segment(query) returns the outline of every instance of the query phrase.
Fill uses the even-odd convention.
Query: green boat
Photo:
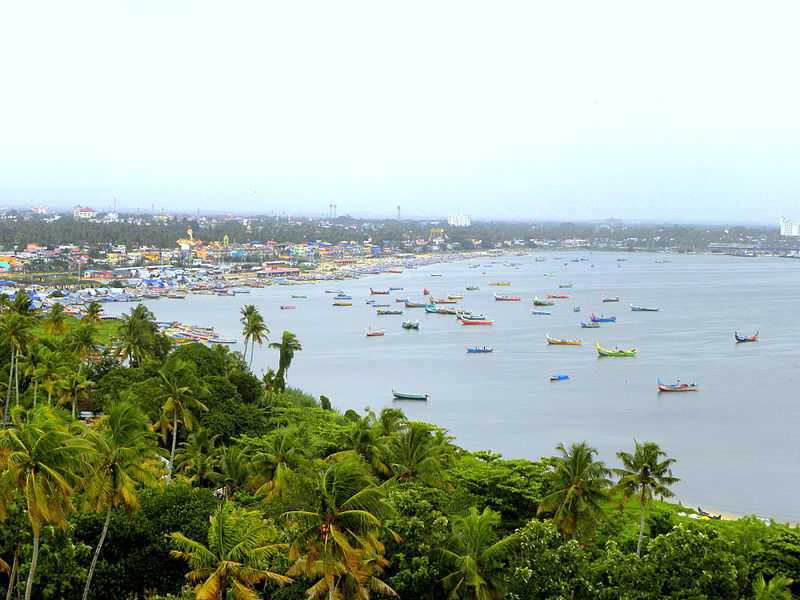
[[[603,348],[596,342],[596,349],[599,356],[604,357],[635,357],[638,349],[632,348],[633,349],[624,350],[616,348],[612,350],[612,349]]]
[[[429,396],[426,394],[411,394],[403,393],[392,390],[392,393],[395,399],[400,400],[416,400],[427,401]]]

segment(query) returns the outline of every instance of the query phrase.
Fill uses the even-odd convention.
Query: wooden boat
[[[405,289],[402,287],[388,287],[389,291],[402,291]]]
[[[485,320],[486,318],[484,314],[474,313],[470,311],[457,311],[456,316],[458,320],[464,319]]]
[[[548,335],[546,335],[546,341],[548,345],[559,345],[578,346],[582,346],[582,340],[578,339],[574,340],[552,338]]]
[[[289,310],[297,308],[293,305],[280,305],[280,309],[283,310]]]
[[[397,303],[404,303],[408,302],[409,299],[407,298],[396,298],[395,301]]]
[[[604,357],[635,357],[637,353],[637,349],[633,348],[625,350],[617,348],[613,349],[614,350],[601,347],[598,342],[596,344],[596,349],[599,356]]]
[[[468,319],[464,318],[460,320],[462,325],[484,325],[488,326],[494,324],[494,321],[486,319]]]
[[[431,277],[441,277],[444,276],[440,273],[433,273],[432,272]]]
[[[385,335],[385,331],[383,330],[372,330],[370,327],[366,333],[366,337],[380,337]]]
[[[353,302],[340,300],[341,301],[337,301],[333,302],[333,306],[338,307],[351,307]]]
[[[403,329],[412,330],[418,330],[420,329],[420,325],[419,321],[403,321],[401,325]]]
[[[399,274],[403,273],[403,269],[398,267],[393,267],[389,269],[388,268],[388,273],[395,274]]]
[[[521,297],[520,296],[512,295],[507,295],[495,294],[493,298],[497,301],[512,301],[516,302],[521,301]]]
[[[600,328],[600,327],[599,323],[591,321],[587,322],[582,321],[581,323],[581,327],[584,328]]]
[[[398,392],[392,389],[392,393],[395,399],[400,400],[416,400],[425,401],[429,399],[429,394],[413,394]]]
[[[634,305],[630,305],[631,310],[635,312],[659,312],[660,309],[656,307],[646,307]]]
[[[430,293],[428,288],[423,288],[422,293],[423,296],[428,296],[429,294]]]
[[[499,281],[497,282],[491,282],[490,281],[489,286],[498,287],[508,287],[512,284],[511,283],[506,281]]]
[[[616,316],[610,316],[606,317],[605,315],[601,315],[597,316],[592,313],[590,317],[591,321],[595,323],[612,323],[616,322]]]
[[[475,346],[473,347],[468,347],[467,349],[467,353],[491,353],[493,352],[493,348],[485,346],[481,347]]]
[[[537,298],[539,297],[534,297],[533,302],[534,306],[554,306],[555,304],[552,300],[548,300]]]
[[[558,374],[550,376],[549,380],[552,382],[561,381],[565,381],[570,379],[569,375],[563,374]]]
[[[570,283],[566,283],[564,284],[560,284],[557,286],[561,289],[565,289],[572,288],[574,284]]]
[[[404,304],[406,308],[424,308],[427,306],[425,303],[413,302],[406,300]]]
[[[758,341],[758,337],[759,333],[757,332],[750,336],[740,336],[737,331],[734,333],[735,337],[736,343],[743,343],[754,342]]]
[[[376,308],[386,308],[390,307],[390,304],[386,303],[373,303],[373,305],[372,306]]]
[[[386,309],[378,308],[376,312],[376,314],[380,316],[391,315],[402,315],[404,311],[400,310],[390,309]]]
[[[448,300],[460,300],[464,298],[463,294],[451,294],[453,295],[448,295]]]
[[[531,314],[539,316],[549,316],[552,314],[551,311],[539,310],[533,310],[532,309]]]
[[[371,305],[376,303],[376,300],[372,299],[373,300],[367,300],[364,302],[368,305]]]
[[[388,289],[384,290],[377,290],[370,287],[370,294],[373,295],[386,295],[390,294]]]
[[[341,290],[325,290],[325,293],[330,294],[342,294],[345,293]]]
[[[450,315],[456,315],[458,314],[458,310],[454,308],[446,307],[437,307],[436,312],[437,314]]]
[[[604,297],[601,302],[608,303],[612,303],[619,302],[621,298],[617,297]]]
[[[352,296],[344,294],[339,294],[334,297],[335,300],[352,300]]]
[[[687,392],[698,391],[699,387],[695,383],[688,384],[677,382],[674,384],[663,384],[659,378],[657,385],[658,392]]]
[[[291,298],[294,299],[305,299],[308,297],[305,295],[291,295]]]
[[[573,312],[577,313],[581,312],[581,307],[577,305],[573,307]]]
[[[451,299],[436,299],[431,297],[429,301],[433,304],[457,304],[457,300]]]
[[[465,289],[468,291],[478,291],[480,288],[477,286],[467,286]]]
[[[548,294],[547,297],[549,299],[568,299],[569,297],[568,295],[564,294]]]

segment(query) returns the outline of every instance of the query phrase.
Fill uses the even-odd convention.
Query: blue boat
[[[481,347],[480,347],[474,346],[476,347],[468,347],[467,349],[467,353],[491,353],[493,352],[493,348],[485,346]]]
[[[335,300],[352,300],[352,296],[344,294],[339,294],[334,297]]]
[[[550,380],[551,382],[556,381],[565,381],[570,379],[569,375],[563,374],[558,374],[550,376]]]
[[[596,323],[612,323],[616,322],[616,316],[609,316],[607,317],[604,315],[597,316],[593,314],[591,316],[591,322]]]
[[[438,308],[434,305],[426,305],[424,310],[428,313],[436,313],[438,312]]]
[[[551,312],[550,311],[538,310],[533,310],[530,312],[534,315],[545,316],[550,316]]]
[[[402,287],[389,287],[388,289],[391,291],[401,291],[405,289]]]

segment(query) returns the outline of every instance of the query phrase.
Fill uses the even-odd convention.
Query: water
[[[719,256],[670,256],[668,264],[656,264],[654,254],[558,253],[564,259],[535,262],[532,256],[501,260],[522,263],[518,268],[498,264],[472,269],[471,264],[489,265],[488,259],[425,267],[399,274],[298,287],[274,286],[235,297],[191,296],[185,300],[162,300],[146,302],[159,319],[214,326],[223,337],[239,337],[239,307],[251,302],[261,310],[276,340],[284,328],[295,332],[303,345],[287,377],[290,385],[330,397],[338,410],[401,406],[408,416],[448,428],[459,444],[469,449],[490,449],[511,457],[535,458],[552,454],[555,444],[586,440],[599,449],[601,458],[616,466],[615,452],[632,449],[633,439],[657,441],[676,461],[678,499],[686,503],[736,513],[754,513],[800,521],[797,430],[800,419],[797,396],[799,350],[795,304],[800,295],[800,262],[775,258],[738,258]],[[421,300],[424,286],[437,296],[463,292],[459,305],[497,320],[493,327],[461,327],[453,316],[427,314],[421,309],[408,309],[403,316],[375,316],[375,309],[365,304],[370,288],[405,287],[392,295]],[[697,383],[702,387],[698,393],[658,395],[655,385],[657,378]],[[532,316],[532,296],[566,292],[571,299],[557,301],[550,316]],[[597,358],[595,344],[639,348],[637,358]],[[616,315],[619,322],[591,330],[578,327],[592,311]],[[263,348],[255,352],[254,372],[277,364],[277,352]],[[341,289],[354,297],[352,308],[335,308],[325,289]],[[428,402],[392,402],[391,390],[431,394]],[[583,347],[546,346],[546,335],[584,339]],[[733,329],[746,333],[761,331],[759,343],[734,345]],[[467,345],[493,345],[494,354],[466,354]],[[422,321],[421,331],[403,331],[399,322],[409,318]],[[523,295],[523,302],[495,302],[493,293]],[[630,312],[629,303],[662,308],[658,313]],[[387,329],[384,338],[365,338],[369,326]],[[569,382],[549,383],[550,374],[569,373]],[[128,310],[131,305],[105,305],[111,315]],[[488,287],[489,281],[510,280],[512,287]],[[605,295],[621,297],[620,304],[600,303]],[[557,290],[558,283],[574,283],[574,289]],[[295,304],[297,310],[279,310],[280,304]],[[464,292],[467,285],[480,285],[480,291]],[[308,299],[290,299],[291,293],[307,294]],[[567,262],[582,255],[590,262]]]

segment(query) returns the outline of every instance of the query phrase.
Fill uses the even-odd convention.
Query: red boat
[[[422,293],[425,296],[429,295],[430,293],[428,289],[429,288],[423,288]]]
[[[371,329],[366,332],[366,337],[378,337],[386,335],[384,330],[371,330]]]
[[[482,320],[462,318],[460,323],[463,325],[493,325],[494,321],[490,320],[480,319]]]
[[[384,290],[376,290],[370,287],[370,294],[373,295],[386,295],[390,294],[388,289]]]
[[[495,294],[494,297],[496,301],[521,301],[521,296]]]
[[[690,392],[699,390],[697,384],[692,383],[692,384],[681,383],[671,384],[663,384],[659,379],[657,386],[659,392]]]
[[[758,332],[752,335],[748,336],[742,336],[735,332],[735,337],[736,343],[754,342],[758,341]]]
[[[564,294],[548,294],[547,297],[549,299],[568,299],[569,297],[568,295]]]

